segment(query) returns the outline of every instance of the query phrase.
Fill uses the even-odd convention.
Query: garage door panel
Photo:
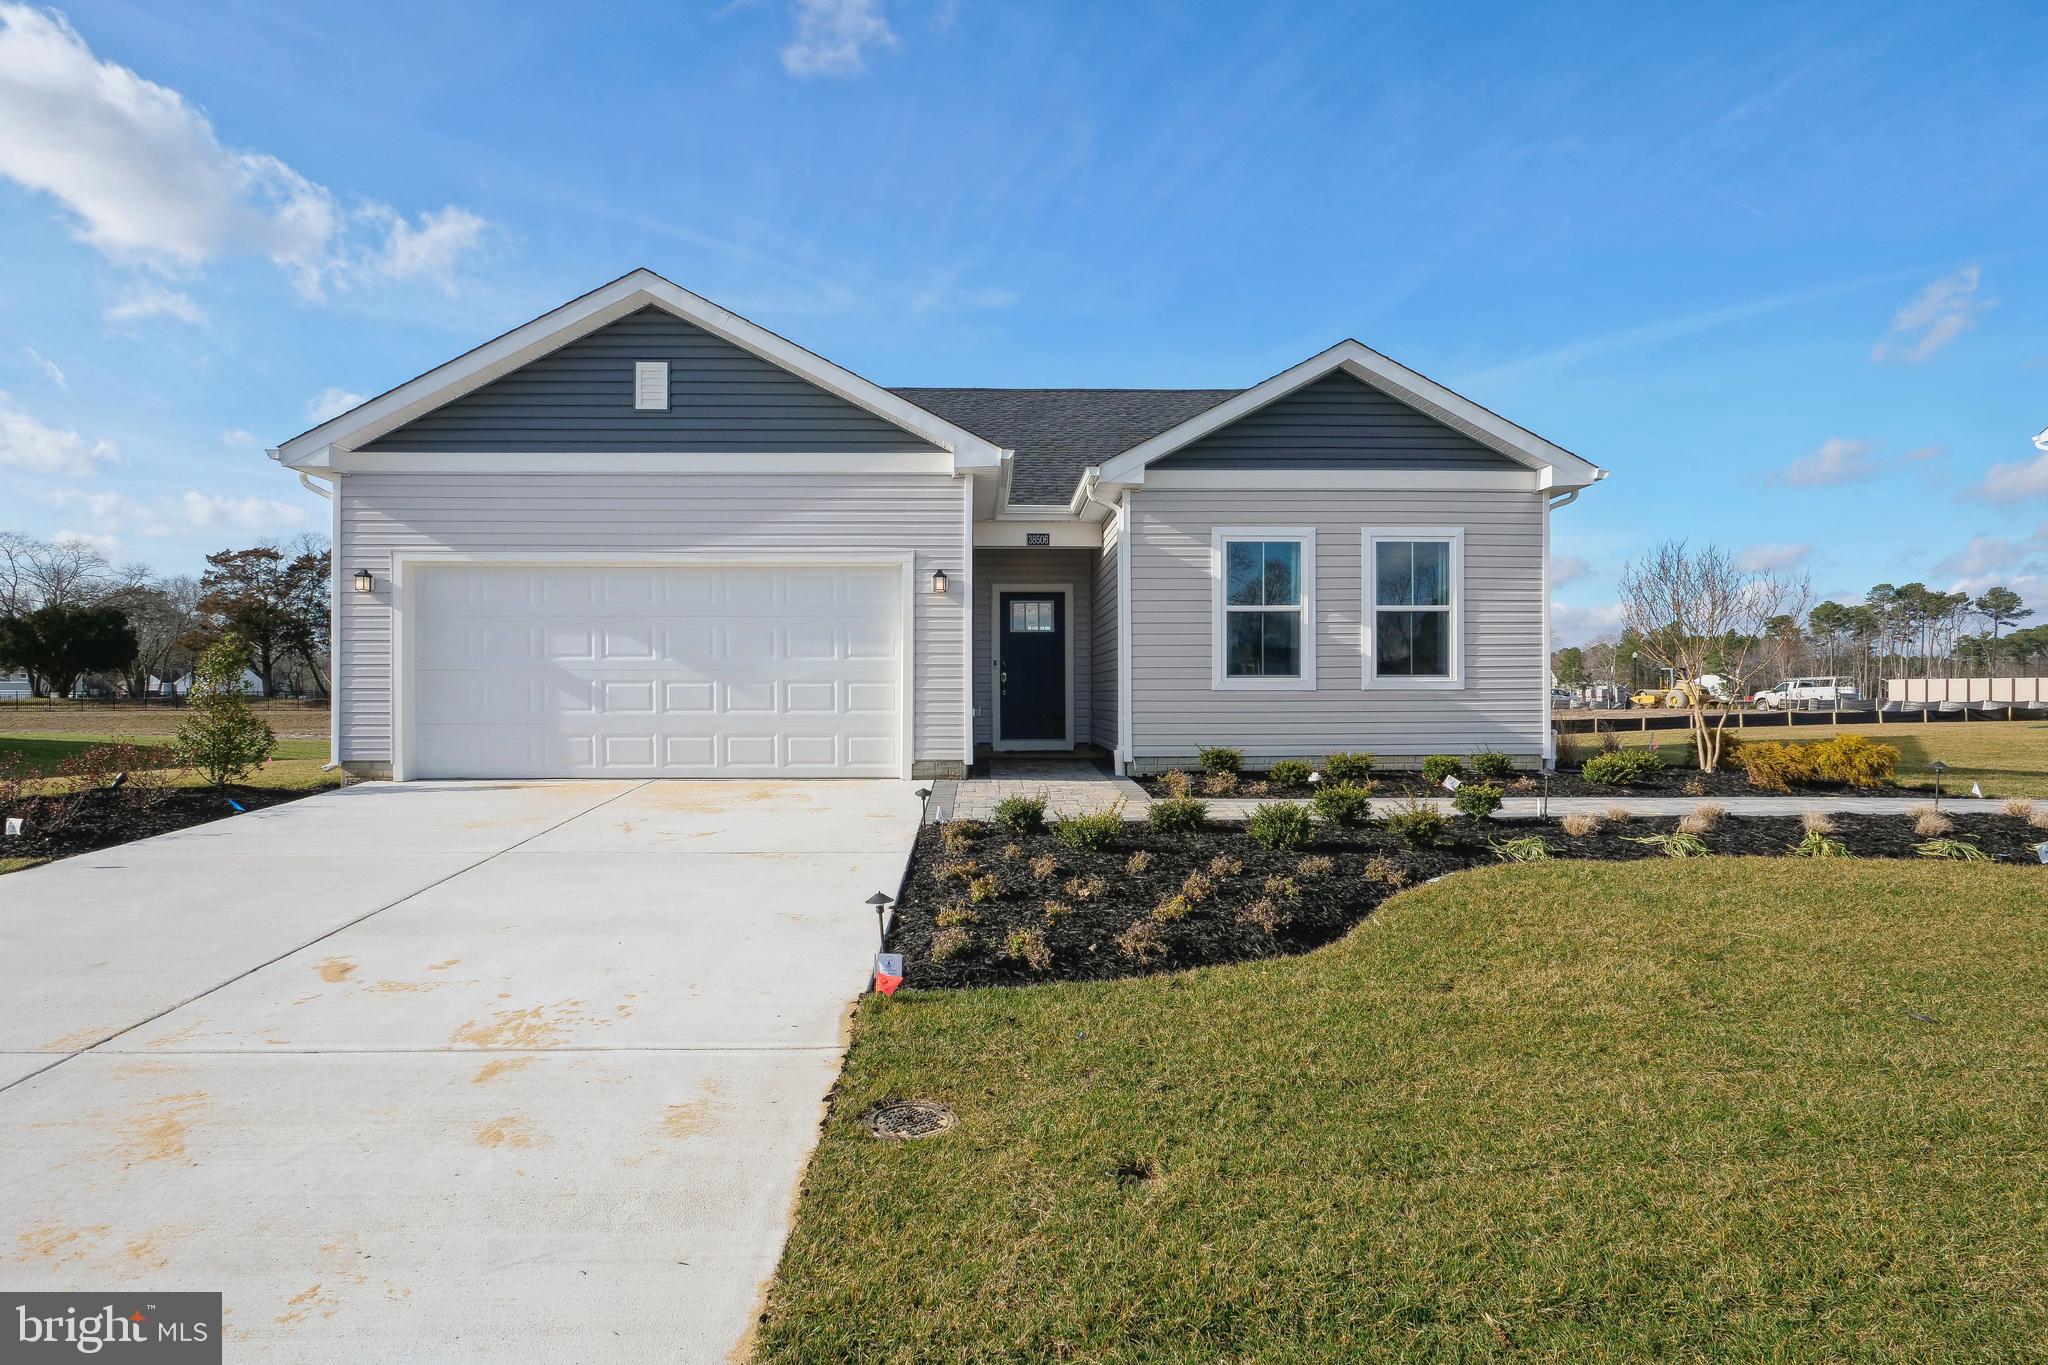
[[[820,566],[643,569],[629,566],[541,570],[490,566],[427,566],[413,593],[410,776],[455,776],[896,776],[901,769],[901,570]]]

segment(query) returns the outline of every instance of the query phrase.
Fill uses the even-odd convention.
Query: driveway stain
[[[451,1043],[498,1049],[545,1049],[566,1042],[572,1030],[586,1021],[581,1000],[569,999],[553,1004],[495,1011],[491,1023],[469,1020],[451,1034]]]
[[[18,1263],[27,1264],[39,1261],[57,1264],[83,1259],[93,1252],[95,1244],[109,1232],[108,1224],[75,1228],[53,1223],[43,1223],[26,1228],[17,1235],[19,1251],[15,1258]]]
[[[335,957],[324,960],[316,969],[323,980],[332,983],[338,983],[346,979],[357,967],[351,959]]]
[[[139,1164],[179,1160],[187,1156],[186,1140],[193,1122],[212,1105],[211,1097],[203,1090],[163,1096],[138,1104],[118,1126],[121,1142],[116,1154],[123,1158],[123,1170]]]
[[[530,1065],[534,1059],[529,1057],[495,1059],[486,1063],[472,1079],[472,1084],[487,1084],[506,1074]]]
[[[528,1149],[545,1140],[527,1119],[517,1116],[505,1116],[486,1123],[477,1130],[474,1140],[477,1145],[492,1148]]]
[[[427,971],[441,971],[446,970],[460,963],[461,959],[457,958],[452,958],[445,961],[428,965]]]

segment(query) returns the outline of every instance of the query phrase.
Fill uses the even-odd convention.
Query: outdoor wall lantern
[[[370,593],[373,588],[373,577],[370,571],[366,569],[358,569],[353,576],[354,590],[359,593]]]
[[[931,591],[935,594],[943,595],[947,593],[949,584],[948,576],[943,569],[936,569],[931,576]]]

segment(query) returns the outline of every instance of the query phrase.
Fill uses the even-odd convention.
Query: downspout
[[[1118,738],[1112,755],[1114,773],[1119,776],[1126,776],[1130,749],[1129,740],[1130,708],[1128,704],[1129,644],[1131,629],[1128,607],[1128,562],[1130,551],[1126,529],[1126,509],[1123,501],[1113,504],[1096,497],[1095,490],[1099,483],[1100,467],[1090,467],[1084,474],[1074,509],[1078,513],[1088,502],[1103,507],[1115,521],[1118,535],[1117,598],[1117,618]]]

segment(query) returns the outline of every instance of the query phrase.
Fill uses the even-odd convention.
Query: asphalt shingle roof
[[[1240,392],[1233,389],[1064,389],[896,388],[891,392],[941,418],[1015,452],[1010,499],[1014,505],[1065,505],[1072,497],[1082,472]]]

